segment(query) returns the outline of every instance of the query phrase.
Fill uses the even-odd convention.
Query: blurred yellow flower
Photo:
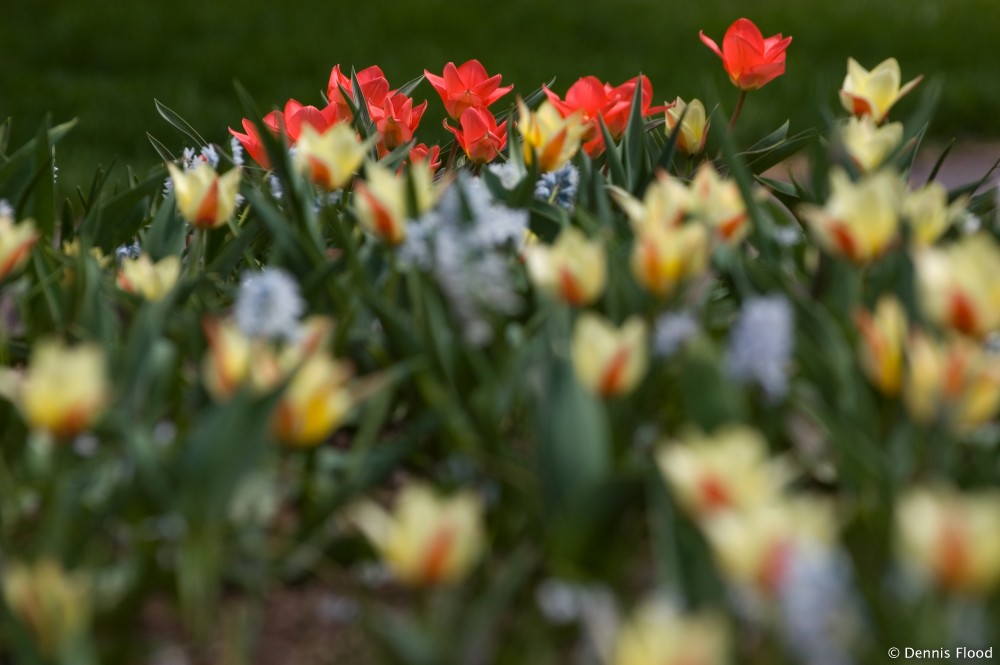
[[[686,215],[690,206],[690,194],[684,183],[661,169],[646,189],[642,201],[637,200],[626,191],[617,187],[610,187],[611,195],[627,215],[637,233],[654,226],[670,228],[680,226]]]
[[[749,231],[749,215],[739,187],[735,181],[723,178],[717,173],[710,161],[706,161],[699,168],[689,187],[690,191],[690,213],[713,229],[719,239],[729,244],[736,244],[744,238]]]
[[[572,359],[577,378],[584,387],[603,398],[621,395],[631,391],[643,377],[648,367],[647,327],[644,321],[635,316],[626,321],[620,328],[598,315],[584,311],[576,321],[572,341]]]
[[[324,352],[316,352],[306,356],[295,370],[282,393],[271,421],[271,430],[275,437],[284,444],[300,447],[311,447],[323,442],[342,422],[354,404],[354,399],[347,383],[352,373],[346,364],[333,358]]]
[[[605,286],[606,278],[606,256],[602,243],[590,240],[576,227],[566,227],[551,246],[535,243],[525,248],[524,255],[529,274],[536,287],[558,297],[569,304],[579,306],[589,304],[599,297]]]
[[[350,511],[352,519],[370,541],[394,576],[402,583],[415,586],[455,583],[465,578],[480,558],[484,549],[483,508],[477,496],[468,492],[461,492],[449,497],[442,497],[426,484],[412,483],[401,488],[391,515],[375,502],[367,501],[357,505]]]
[[[695,223],[686,223],[673,229],[657,225],[649,225],[636,234],[631,261],[634,276],[640,285],[658,297],[665,298],[673,294],[680,283],[702,273],[707,268],[710,251],[709,237],[705,226]]]
[[[40,651],[46,658],[62,660],[87,628],[91,615],[89,579],[78,573],[68,573],[59,562],[49,559],[42,559],[32,564],[27,564],[11,561],[3,568],[2,581],[4,601],[18,621],[30,630]]]
[[[879,127],[871,117],[865,116],[860,118],[851,117],[843,127],[841,137],[845,148],[856,166],[863,172],[872,172],[882,165],[885,161],[901,143],[903,138],[903,125],[897,122],[889,123]]]
[[[81,242],[79,236],[70,241],[64,241],[62,245],[62,251],[68,257],[75,257],[79,255],[81,247]],[[109,266],[114,257],[104,255],[103,251],[98,247],[91,247],[88,252],[98,263],[102,268]]]
[[[33,220],[27,219],[15,224],[13,217],[6,215],[0,215],[0,282],[14,273],[23,268],[30,255],[30,250],[38,239],[38,235]]]
[[[766,442],[758,431],[745,426],[729,425],[719,429],[710,436],[690,431],[679,441],[661,447],[656,457],[660,469],[681,505],[696,518],[709,517],[726,511],[743,509],[777,500],[791,476],[790,470],[769,455]]]
[[[707,117],[705,107],[699,99],[693,99],[690,103],[686,103],[679,97],[665,110],[665,119],[668,132],[673,132],[680,122],[680,133],[677,140],[677,147],[684,153],[691,156],[697,155],[704,150],[710,123]],[[683,122],[680,121],[683,114]]]
[[[915,257],[921,303],[927,316],[936,323],[964,334],[980,338],[993,331],[1000,329],[1000,282],[997,278],[997,268],[1000,264],[1000,245],[988,233],[978,233],[943,247],[922,248]]]
[[[408,206],[409,188],[406,174],[400,175],[375,162],[369,162],[365,168],[365,180],[356,180],[354,188],[354,204],[356,213],[363,226],[387,243],[394,246],[402,243],[406,236],[406,222],[409,217],[416,217],[431,208],[437,200],[440,191],[433,181],[433,174],[426,159],[410,165],[409,176],[413,181],[413,192],[415,196],[416,210],[410,211]]]
[[[854,183],[843,170],[838,169],[831,173],[831,192],[824,207],[806,205],[801,208],[802,216],[814,231],[819,241],[828,251],[842,256],[858,264],[866,264],[881,256],[897,238],[904,186],[897,174],[884,170],[865,177]]]
[[[814,547],[829,548],[835,540],[837,531],[832,505],[820,499],[806,496],[796,496],[757,506],[741,511],[731,511],[718,514],[703,525],[707,538],[722,572],[733,582],[756,588],[765,593],[774,593],[783,581],[791,557],[799,547]]]
[[[173,255],[167,256],[154,264],[148,254],[143,253],[136,259],[123,259],[117,278],[117,283],[120,288],[131,293],[136,293],[148,300],[155,301],[161,300],[174,286],[179,278],[181,267],[180,257]]]
[[[899,555],[909,567],[927,582],[945,590],[968,594],[989,594],[1000,581],[1000,492],[994,490],[963,494],[947,488],[920,488],[911,490],[900,499],[896,512],[896,530]]]
[[[532,113],[520,98],[518,102],[519,120],[517,127],[524,139],[523,150],[525,162],[529,165],[535,164],[536,158],[540,172],[547,172],[559,169],[579,151],[583,136],[587,130],[580,113],[574,113],[564,118],[551,102],[545,101]]]
[[[904,388],[904,400],[911,417],[919,423],[928,424],[941,416],[955,433],[964,434],[991,420],[1000,409],[1000,356],[987,353],[968,338],[956,337],[944,344],[937,343],[924,333],[917,331],[912,334],[907,347],[907,370]]]
[[[722,665],[727,662],[729,636],[721,617],[707,614],[681,615],[662,602],[648,601],[635,610],[629,619],[618,628],[610,665]]]
[[[941,238],[944,234],[964,213],[968,198],[963,196],[948,204],[948,193],[945,187],[937,181],[931,181],[922,187],[907,193],[903,203],[903,214],[910,229],[913,240],[918,246],[929,246]]]
[[[94,344],[82,344],[69,348],[61,342],[49,339],[37,342],[33,348],[29,365],[18,392],[20,407],[26,420],[32,429],[46,431],[58,437],[71,437],[91,427],[102,415],[110,399],[110,386],[106,371],[104,350]]]
[[[919,76],[901,87],[901,71],[898,61],[894,58],[886,59],[869,72],[852,58],[848,59],[848,70],[840,91],[841,103],[847,111],[857,116],[869,116],[877,123],[882,123],[892,106],[902,97],[911,91],[924,77]]]
[[[363,162],[366,155],[379,138],[375,135],[363,142],[349,122],[337,122],[321,133],[307,123],[303,123],[294,156],[294,164],[297,170],[309,178],[312,182],[329,191],[341,188],[350,180]]]
[[[855,323],[861,335],[858,353],[861,366],[869,380],[884,394],[891,396],[899,395],[903,380],[903,351],[908,335],[908,324],[906,314],[899,300],[893,295],[884,295],[877,301],[874,315],[866,310],[856,310],[854,317]]]
[[[233,168],[221,176],[207,162],[201,162],[191,170],[182,170],[171,163],[166,164],[173,183],[178,209],[183,217],[195,227],[208,229],[220,226],[230,218],[235,210],[240,178],[240,168]]]

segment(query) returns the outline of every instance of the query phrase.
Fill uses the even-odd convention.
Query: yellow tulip
[[[854,184],[845,172],[838,169],[831,173],[831,193],[824,207],[808,205],[802,207],[802,215],[815,233],[819,241],[828,251],[842,256],[858,264],[867,264],[882,255],[896,239],[904,187],[902,182],[896,174],[886,171],[866,176]]]
[[[343,187],[351,178],[363,162],[367,153],[377,140],[377,135],[362,142],[349,122],[340,122],[332,125],[321,133],[307,123],[303,123],[296,147],[294,161],[295,167],[317,185],[331,191]]]
[[[912,239],[917,246],[930,246],[940,239],[944,234],[964,213],[968,197],[960,197],[949,205],[947,198],[948,194],[946,188],[937,181],[931,181],[919,189],[908,192],[903,200],[903,215],[910,228]]]
[[[123,260],[116,280],[120,288],[132,293],[138,293],[146,299],[152,301],[161,300],[174,286],[179,278],[181,266],[180,258],[174,255],[167,256],[154,264],[148,254],[143,253],[137,259],[127,259]]]
[[[36,343],[25,375],[19,391],[20,406],[26,420],[32,429],[46,431],[58,437],[71,437],[91,427],[102,415],[110,399],[110,386],[106,371],[104,351],[95,344],[83,344],[70,348],[55,340],[44,340]]]
[[[765,440],[758,432],[748,427],[731,425],[720,429],[710,436],[693,432],[683,437],[682,441],[662,446],[656,457],[659,468],[682,506],[695,517],[708,517],[732,510],[741,510],[775,500],[790,479],[790,470],[770,457]]]
[[[0,282],[23,268],[29,257],[31,249],[39,237],[34,225],[34,220],[27,219],[15,224],[13,217],[5,215],[0,215]]]
[[[996,277],[997,266],[1000,266],[1000,246],[988,233],[978,233],[944,247],[925,248],[915,256],[921,304],[930,319],[941,325],[967,335],[980,338],[1000,328],[1000,281]]]
[[[624,190],[616,187],[610,187],[611,195],[621,207],[630,220],[634,229],[639,233],[648,227],[655,226],[670,228],[680,226],[686,216],[691,204],[689,191],[683,182],[660,170],[646,189],[641,202]]]
[[[617,631],[610,665],[722,665],[728,661],[728,632],[720,617],[706,614],[680,615],[662,602],[652,601],[641,605]]]
[[[961,493],[945,488],[926,489],[913,489],[902,497],[896,510],[896,529],[899,554],[905,563],[923,580],[945,590],[968,594],[989,594],[1000,582],[1000,492],[993,490],[971,493]]]
[[[919,423],[927,424],[942,416],[953,431],[959,434],[967,433],[992,419],[1000,409],[1000,357],[986,353],[976,344],[966,338],[957,337],[942,345],[934,342],[925,334],[918,331],[911,336],[907,349],[908,366],[904,388],[904,400],[911,417]]]
[[[522,100],[518,100],[519,120],[517,127],[524,139],[523,148],[525,162],[530,165],[537,160],[540,171],[545,172],[558,170],[579,151],[587,127],[583,122],[580,113],[574,113],[564,118],[553,104],[547,101],[543,102],[535,112],[531,112]]]
[[[871,117],[865,116],[860,118],[851,117],[843,127],[841,137],[845,148],[857,167],[863,172],[873,171],[883,164],[887,157],[891,155],[901,143],[903,138],[903,125],[897,122],[889,123],[879,127]]]
[[[898,395],[902,387],[903,375],[903,349],[907,339],[908,327],[906,314],[900,302],[894,296],[884,295],[877,302],[874,315],[865,310],[860,310],[855,313],[854,319],[861,336],[858,354],[862,369],[871,382],[883,393],[890,396]]]
[[[47,658],[55,659],[65,656],[86,629],[90,620],[90,582],[84,575],[67,573],[59,562],[49,559],[42,559],[33,564],[9,562],[3,571],[2,582],[5,603],[20,623],[30,630],[41,653]]]
[[[789,498],[739,511],[725,512],[706,522],[704,528],[708,541],[723,574],[735,583],[756,588],[765,593],[774,593],[783,582],[790,558],[798,548],[820,547],[827,550],[836,540],[836,526],[832,505],[817,498],[801,496]]]
[[[695,223],[687,223],[675,228],[665,228],[661,226],[648,226],[636,235],[632,256],[632,270],[639,284],[652,293],[661,298],[669,297],[681,282],[702,273],[707,267],[710,251],[709,237],[705,226]]]
[[[366,179],[356,181],[354,202],[355,210],[362,225],[391,246],[399,245],[406,238],[406,221],[411,216],[416,217],[431,208],[438,198],[440,191],[433,181],[433,174],[427,161],[423,160],[411,165],[409,175],[413,180],[416,206],[416,210],[410,211],[408,206],[409,186],[405,175],[399,175],[377,163],[369,163],[365,169]]]
[[[898,61],[893,57],[882,62],[869,72],[851,57],[848,62],[848,71],[840,91],[841,103],[847,111],[857,116],[869,116],[877,123],[882,123],[892,106],[902,97],[908,93],[923,79],[921,75],[901,87],[901,71]]]
[[[742,195],[736,182],[720,177],[710,162],[706,161],[699,168],[690,185],[691,200],[689,212],[713,229],[718,238],[731,245],[739,243],[749,231],[749,216]]]
[[[170,162],[167,165],[173,184],[178,209],[183,217],[194,226],[200,228],[215,228],[226,222],[232,215],[235,209],[240,179],[240,168],[233,168],[221,176],[208,163],[202,162],[192,169],[183,171]]]
[[[374,502],[366,501],[356,506],[350,511],[352,518],[375,548],[393,575],[402,583],[415,586],[455,583],[464,579],[481,557],[484,547],[482,505],[478,497],[468,492],[463,492],[444,498],[424,484],[412,483],[403,487],[400,491],[391,514]]]
[[[643,377],[648,367],[647,328],[645,323],[637,317],[630,318],[619,328],[596,314],[585,312],[580,315],[575,325],[572,342],[572,359],[577,378],[584,387],[603,398],[621,395],[630,392]]]
[[[686,103],[678,96],[673,104],[667,108],[665,114],[666,126],[670,132],[673,132],[680,121],[680,130],[676,146],[684,153],[691,156],[699,154],[704,150],[710,123],[707,117],[705,107],[699,99],[693,99],[690,103]]]
[[[307,356],[294,371],[277,404],[271,424],[272,433],[283,444],[300,447],[310,447],[320,444],[338,428],[354,404],[353,396],[346,384],[352,373],[346,364],[335,359],[325,353],[317,352]]]
[[[524,255],[529,274],[536,287],[555,296],[572,305],[581,306],[593,302],[603,291],[606,280],[606,258],[602,243],[591,241],[579,230],[574,227],[567,227],[559,235],[553,245],[534,244],[525,248]]]

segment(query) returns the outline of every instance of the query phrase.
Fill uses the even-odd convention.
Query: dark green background
[[[788,54],[787,74],[750,96],[741,130],[748,133],[771,129],[790,116],[795,130],[820,122],[820,107],[837,108],[836,94],[850,55],[869,68],[890,55],[901,60],[904,81],[920,73],[944,82],[944,95],[931,132],[941,138],[1000,136],[1000,53],[992,46],[1000,23],[1000,3],[995,0],[852,0],[813,2],[722,0],[509,1],[373,0],[366,2],[237,2],[233,0],[181,0],[146,3],[6,0],[0,44],[0,117],[14,117],[16,141],[30,138],[46,111],[56,122],[79,116],[80,124],[60,150],[59,163],[64,180],[87,179],[97,163],[107,163],[114,156],[144,172],[158,160],[145,137],[148,130],[175,150],[185,141],[159,118],[152,103],[155,96],[187,119],[210,140],[227,141],[226,126],[238,126],[243,113],[232,83],[239,79],[265,109],[292,97],[318,104],[332,66],[381,64],[393,85],[403,84],[427,68],[439,72],[445,63],[476,57],[526,94],[555,75],[559,93],[577,78],[590,73],[617,84],[641,70],[651,77],[658,100],[716,94],[729,111],[735,96],[716,56],[698,41],[699,28],[720,41],[727,26],[740,15],[753,19],[768,36],[778,32],[795,37]],[[441,137],[442,106],[426,82],[414,92],[418,99],[433,99],[421,133],[432,140]],[[902,106],[903,114],[915,103],[908,99]]]

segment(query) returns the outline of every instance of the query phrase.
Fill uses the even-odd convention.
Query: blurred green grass
[[[698,3],[675,0],[619,0],[615,2],[512,0],[502,3],[445,0],[356,2],[288,0],[282,4],[208,0],[136,3],[84,3],[77,0],[13,1],[6,9],[4,38],[0,40],[0,118],[13,116],[15,141],[30,139],[46,111],[58,122],[77,116],[81,122],[58,153],[63,185],[85,184],[99,162],[106,165],[113,157],[143,173],[158,161],[145,135],[148,130],[175,150],[185,143],[155,112],[154,96],[190,121],[209,141],[228,142],[227,126],[238,127],[243,113],[232,83],[238,79],[264,109],[281,104],[289,97],[317,104],[332,66],[381,64],[392,84],[403,84],[427,68],[439,72],[446,62],[477,58],[525,95],[555,75],[554,88],[561,93],[577,78],[591,73],[617,84],[641,71],[651,77],[658,100],[714,94],[730,107],[736,97],[716,57],[698,41],[699,28],[719,41],[728,25],[741,15],[753,19],[767,36],[778,32],[795,37],[788,54],[787,74],[750,96],[741,129],[747,133],[767,131],[791,116],[794,130],[821,123],[823,108],[833,109],[849,55],[869,68],[890,55],[899,58],[905,80],[922,73],[929,79],[943,79],[944,93],[930,133],[941,138],[1000,137],[1000,87],[995,82],[999,58],[987,47],[1000,20],[1000,4],[994,0],[900,0],[820,2],[781,0],[708,0]],[[441,104],[426,83],[414,95],[433,100],[420,135],[443,139]]]

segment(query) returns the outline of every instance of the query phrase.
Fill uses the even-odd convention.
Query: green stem
[[[731,134],[741,113],[747,94],[747,90],[741,90],[737,102],[736,106],[729,122],[728,130]]]

